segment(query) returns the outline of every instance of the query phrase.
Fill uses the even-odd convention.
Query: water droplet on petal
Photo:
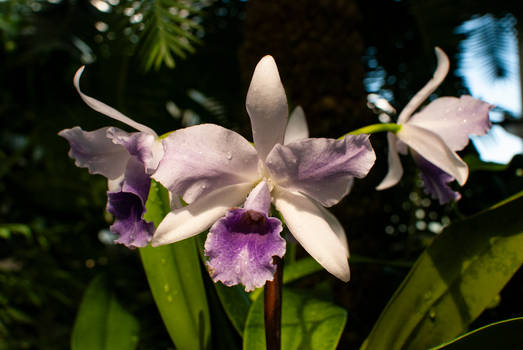
[[[232,156],[231,152],[227,152],[226,154],[226,158],[229,160],[233,159],[232,158]]]

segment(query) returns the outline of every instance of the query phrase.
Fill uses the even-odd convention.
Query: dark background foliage
[[[296,1],[228,0],[186,3],[189,10],[182,42],[170,47],[173,63],[158,57],[150,64],[152,47],[164,44],[161,37],[149,31],[159,24],[150,6],[178,6],[178,1],[141,2],[121,1],[106,14],[85,0],[35,1],[0,1],[0,114],[2,123],[0,146],[0,349],[68,349],[69,337],[80,298],[89,280],[100,271],[110,275],[121,301],[141,320],[140,350],[173,347],[157,313],[136,252],[103,242],[112,219],[105,213],[106,187],[104,178],[90,175],[67,157],[68,145],[56,132],[80,124],[86,131],[113,124],[128,129],[89,109],[80,99],[71,84],[75,69],[89,61],[81,83],[86,92],[161,133],[198,122],[217,123],[233,129],[250,139],[250,127],[243,103],[254,66],[265,53],[275,56],[291,107],[303,105],[313,137],[337,137],[353,129],[380,121],[366,105],[367,93],[364,80],[376,70],[375,60],[386,73],[383,88],[393,92],[390,101],[399,111],[432,74],[436,64],[432,47],[439,45],[449,54],[453,70],[461,36],[453,30],[465,20],[488,12],[499,19],[508,13],[521,20],[521,1],[378,1],[334,0]],[[459,203],[442,207],[423,193],[417,173],[405,157],[406,175],[397,187],[380,193],[373,190],[387,171],[385,135],[371,136],[379,159],[367,179],[357,181],[351,195],[333,209],[347,229],[352,255],[352,281],[345,285],[323,272],[296,284],[311,288],[348,309],[349,319],[339,348],[354,348],[360,345],[412,262],[435,234],[419,223],[421,215],[443,224],[486,208],[522,188],[522,157],[517,155],[509,165],[497,171],[480,170],[472,172]],[[517,291],[521,291],[523,277],[520,271],[504,289],[499,304],[482,315],[477,324],[523,314],[523,305]],[[483,44],[496,75],[503,75],[503,63],[494,33]],[[467,91],[460,77],[451,73],[437,92],[441,95],[458,95]],[[143,20],[129,21],[128,7],[143,15]],[[471,145],[465,153],[476,154]]]

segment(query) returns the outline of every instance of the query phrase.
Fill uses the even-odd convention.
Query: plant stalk
[[[281,350],[281,321],[282,299],[283,262],[282,258],[274,257],[273,260],[276,266],[276,271],[273,280],[266,283],[264,290],[264,306],[265,326],[266,348],[268,350]]]

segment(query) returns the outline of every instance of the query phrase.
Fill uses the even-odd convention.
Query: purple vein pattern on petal
[[[135,158],[131,158],[128,163],[125,173],[124,179],[121,185],[121,191],[108,193],[108,201],[107,210],[115,216],[115,223],[111,226],[110,230],[120,236],[115,242],[123,244],[129,247],[145,247],[152,237],[154,230],[154,224],[146,222],[143,218],[145,211],[145,203],[149,192],[150,184],[150,178],[145,172],[143,164]]]
[[[148,133],[142,132],[128,133],[117,128],[111,127],[107,131],[107,137],[112,139],[113,143],[121,145],[125,147],[131,156],[134,156],[144,164],[147,173],[150,174],[155,171],[164,152],[161,142],[154,136]]]
[[[255,181],[258,177],[258,164],[259,160],[256,151],[250,143],[237,133],[219,126],[211,124],[203,124],[175,131],[163,140],[165,154],[159,165],[157,170],[152,177],[171,191],[180,195],[187,203],[191,203],[200,197],[217,189],[229,185]]]
[[[447,184],[455,180],[455,178],[440,169],[415,152],[413,152],[413,157],[421,171],[421,175],[424,185],[424,192],[431,195],[433,199],[438,199],[440,204],[442,205],[452,201],[458,201],[462,196],[457,192],[453,191]]]
[[[288,114],[288,106],[284,88],[283,88],[275,61],[271,56],[265,56],[260,60],[255,69],[247,95],[246,102],[246,108],[250,118],[255,146],[261,159],[264,160],[271,150],[274,145],[278,143],[283,143]]]
[[[280,186],[293,191],[298,191],[316,200],[324,206],[332,206],[341,200],[349,191],[354,177],[364,177],[375,162],[375,155],[367,135],[350,135],[341,140],[319,138],[315,139],[306,139],[294,142],[287,145],[276,145],[267,158],[266,163],[274,182]]]
[[[114,215],[116,219],[114,223],[110,228],[111,232],[117,233],[120,237],[114,242],[123,244],[129,247],[143,247],[147,245],[151,238],[154,231],[154,224],[146,222],[142,217],[144,212],[144,207],[141,199],[131,192],[112,192],[108,193],[108,200],[107,211]]]
[[[130,156],[128,152],[123,146],[115,144],[107,136],[108,127],[87,132],[78,127],[73,127],[75,128],[62,130],[58,134],[66,139],[69,143],[71,147],[69,154],[71,158],[75,159],[75,165],[79,167],[83,167],[87,168],[91,174],[100,174],[111,180],[118,178],[123,174]]]
[[[492,106],[482,101],[463,94],[459,99],[455,97],[442,97],[435,100],[418,113],[412,116],[406,123],[418,126],[432,131],[440,136],[450,148],[454,151],[462,150],[469,142],[469,135],[483,135],[490,129],[491,125],[488,113]]]
[[[205,255],[209,257],[207,264],[212,278],[215,282],[220,281],[228,286],[243,284],[246,291],[251,291],[264,285],[268,280],[272,280],[276,269],[273,263],[273,256],[283,257],[285,253],[286,241],[279,235],[283,228],[281,223],[277,218],[268,217],[264,214],[254,210],[244,209],[232,209],[227,212],[225,217],[217,221],[210,230],[205,245]]]

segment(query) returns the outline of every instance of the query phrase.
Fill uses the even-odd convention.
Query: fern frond
[[[153,68],[157,70],[163,65],[173,69],[176,62],[176,58],[186,58],[188,54],[193,53],[195,50],[193,45],[199,43],[199,39],[195,36],[195,32],[202,27],[191,18],[198,12],[199,2],[193,2],[174,0],[150,0],[144,2],[140,11],[143,15],[144,30],[141,39],[142,46],[141,49],[144,60],[146,70]]]

